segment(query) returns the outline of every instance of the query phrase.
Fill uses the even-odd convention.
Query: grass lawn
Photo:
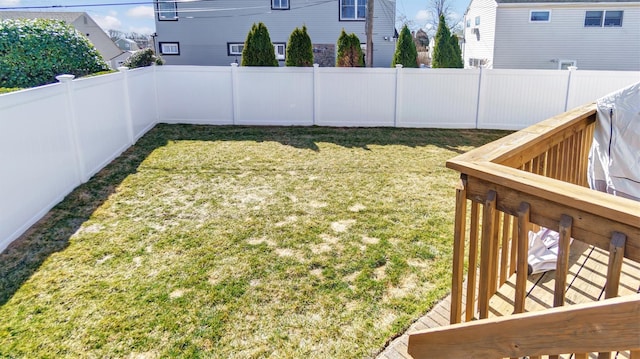
[[[443,167],[446,159],[503,136],[507,132],[485,131],[375,128],[371,129],[218,127],[160,124],[86,184],[79,187],[18,241],[0,255],[0,357],[73,357],[354,358],[374,356],[449,290],[456,173]]]

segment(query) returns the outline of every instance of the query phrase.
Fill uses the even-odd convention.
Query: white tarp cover
[[[615,195],[640,201],[640,82],[596,100],[597,102],[597,118],[593,141],[588,160],[588,181],[590,188]],[[542,228],[536,233],[529,231],[529,244],[528,271],[530,275],[556,269],[559,234],[546,228]]]
[[[597,102],[597,118],[593,141],[589,156],[588,169],[588,183],[591,188],[618,196],[640,201],[640,82],[601,98]]]
[[[559,233],[549,229],[542,227],[538,232],[529,231],[528,236],[529,241],[528,262],[528,274],[535,274],[556,269],[560,238]],[[570,243],[573,243],[573,238],[571,238]]]

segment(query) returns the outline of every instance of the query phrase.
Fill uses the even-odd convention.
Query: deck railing
[[[596,120],[596,104],[589,104],[559,115],[475,150],[448,161],[446,166],[461,173],[460,185],[457,190],[454,244],[453,278],[451,296],[451,324],[481,320],[477,322],[460,324],[486,333],[486,325],[492,324],[490,301],[496,290],[515,274],[515,287],[509,300],[514,314],[524,312],[527,293],[528,232],[538,226],[554,229],[560,234],[560,240],[553,292],[553,302],[548,307],[564,306],[571,238],[608,252],[609,257],[603,291],[605,299],[617,297],[623,261],[640,262],[640,207],[637,202],[592,190],[587,187],[587,162]],[[435,357],[424,344],[424,338],[429,342],[440,341],[444,337],[436,333],[447,329],[437,329],[409,337],[409,353],[417,357]],[[616,349],[629,351],[634,354],[640,349],[640,334],[625,338]],[[468,357],[492,357],[485,355],[473,356],[474,344],[460,344],[459,336],[444,336],[450,338],[459,350],[467,350]],[[640,315],[637,308],[639,294],[635,294],[635,312],[629,313],[629,319],[637,322]],[[511,321],[500,324],[500,330],[512,333],[516,329]],[[518,353],[533,356],[545,351],[540,348],[533,352]],[[546,354],[560,354],[550,345]],[[584,351],[591,351],[584,337]],[[598,350],[612,350],[607,346],[601,346]],[[468,269],[465,279],[465,263]],[[590,315],[581,312],[574,315]],[[546,335],[554,335],[550,329]],[[608,304],[615,307],[620,303]]]

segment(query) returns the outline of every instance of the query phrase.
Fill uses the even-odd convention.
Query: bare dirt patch
[[[346,232],[352,225],[356,223],[356,221],[352,219],[348,219],[350,220],[345,220],[334,222],[331,223],[331,228],[334,232],[341,233]]]
[[[373,237],[363,236],[362,238],[362,242],[369,245],[374,245],[379,243],[381,239]]]

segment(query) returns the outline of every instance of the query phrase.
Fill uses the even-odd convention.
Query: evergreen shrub
[[[109,68],[93,45],[70,25],[60,20],[42,19],[21,19],[17,20],[0,20],[0,87],[19,87],[23,88],[43,85],[56,82],[55,76],[62,74],[72,74],[79,77],[97,72],[109,70]]]

